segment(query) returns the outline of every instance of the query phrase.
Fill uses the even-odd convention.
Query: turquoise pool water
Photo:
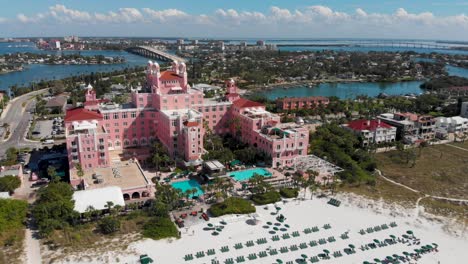
[[[237,181],[245,181],[250,179],[255,173],[260,175],[264,177],[271,177],[271,173],[267,170],[263,168],[252,168],[254,169],[249,169],[245,170],[237,171],[229,173],[229,176],[233,178]]]
[[[184,195],[186,191],[191,189],[195,189],[198,191],[194,194],[192,194],[188,197],[192,198],[195,197],[199,197],[203,195],[204,193],[202,189],[200,184],[195,180],[191,179],[191,180],[182,181],[173,183],[171,183],[171,185],[173,188],[181,190]]]

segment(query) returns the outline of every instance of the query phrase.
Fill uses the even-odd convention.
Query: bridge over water
[[[172,61],[185,62],[185,59],[184,59],[180,57],[150,46],[138,46],[134,47],[131,47],[126,49],[128,52],[142,56],[150,58],[157,59],[163,61]]]
[[[432,49],[447,50],[451,49],[453,50],[457,50],[457,48],[464,48],[468,47],[468,46],[464,45],[454,45],[442,43],[434,42],[412,41],[379,40],[371,41],[359,40],[354,41],[345,41],[341,42],[337,41],[329,42],[318,42],[306,44],[295,43],[293,44],[279,44],[276,46],[300,46],[323,47],[375,47],[398,48],[409,48]]]

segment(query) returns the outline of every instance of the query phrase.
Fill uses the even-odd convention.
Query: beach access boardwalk
[[[185,62],[185,59],[182,58],[178,56],[150,46],[138,46],[134,47],[131,47],[126,49],[128,52],[146,57],[151,58],[157,59],[163,61],[170,61]]]

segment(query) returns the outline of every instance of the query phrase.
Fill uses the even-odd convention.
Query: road
[[[0,120],[0,124],[9,124],[10,136],[7,140],[0,140],[0,157],[3,157],[7,149],[11,147],[21,148],[26,147],[33,148],[40,147],[42,143],[29,141],[24,139],[25,136],[28,129],[29,121],[32,117],[32,113],[31,115],[29,111],[35,108],[35,99],[31,98],[39,94],[43,93],[48,89],[44,89],[22,95],[12,100],[6,108]],[[25,103],[25,107],[23,107],[23,103]]]

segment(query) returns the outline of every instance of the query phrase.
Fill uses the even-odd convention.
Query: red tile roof
[[[165,71],[161,73],[160,80],[162,81],[166,81],[181,80],[182,78],[183,77],[179,75],[172,71]]]
[[[352,121],[347,124],[349,128],[359,131],[367,130],[372,131],[376,130],[378,128],[391,128],[393,127],[383,122],[380,122],[380,120],[355,120],[353,121]]]
[[[98,113],[99,112],[92,111],[82,108],[75,108],[67,111],[66,114],[64,121],[66,122],[77,121],[98,119],[99,120],[103,118],[102,114]]]
[[[192,121],[185,121],[184,124],[185,126],[190,127],[195,127],[199,125],[198,122]]]
[[[253,101],[244,98],[240,98],[236,100],[233,103],[234,106],[239,108],[254,107],[264,106],[263,104]]]

